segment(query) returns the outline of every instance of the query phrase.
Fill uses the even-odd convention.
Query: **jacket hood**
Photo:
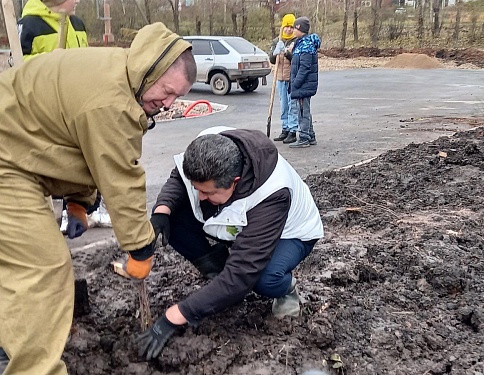
[[[272,142],[266,135],[259,131],[243,129],[238,129],[221,132],[220,134],[228,137],[234,141],[238,146],[242,153],[244,158],[244,165],[241,178],[234,193],[234,200],[248,196],[258,189],[261,185],[265,183],[275,169],[278,159],[278,150]]]
[[[299,54],[303,53],[316,54],[321,44],[321,40],[317,34],[310,34],[302,37],[298,40],[296,44],[294,49],[293,54]]]
[[[22,17],[29,16],[40,16],[43,18],[51,18],[58,21],[61,17],[60,13],[53,12],[40,0],[28,0],[24,7],[22,11]]]
[[[127,72],[131,87],[138,101],[141,97],[154,83],[157,79],[161,77],[179,56],[187,49],[191,48],[191,44],[184,40],[178,35],[172,32],[162,23],[158,22],[144,27],[138,31],[127,53]]]

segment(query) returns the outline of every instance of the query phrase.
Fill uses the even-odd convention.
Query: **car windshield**
[[[253,44],[242,38],[228,38],[224,40],[240,54],[254,54],[254,52],[259,52],[260,50],[255,46]],[[253,51],[255,47],[256,51]]]

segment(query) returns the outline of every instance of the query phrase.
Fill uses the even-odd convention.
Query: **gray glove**
[[[281,53],[285,52],[285,45],[283,41],[279,41],[276,45],[274,49],[273,54],[275,56]]]

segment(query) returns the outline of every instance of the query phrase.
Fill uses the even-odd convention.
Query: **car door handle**
[[[205,61],[213,61],[213,58],[206,58]]]

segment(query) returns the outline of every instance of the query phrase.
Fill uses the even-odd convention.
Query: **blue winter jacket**
[[[292,51],[293,54],[291,62],[290,87],[291,99],[298,99],[314,96],[316,94],[318,86],[318,60],[317,51],[321,44],[320,39],[317,34],[310,34],[302,37],[297,40]]]

